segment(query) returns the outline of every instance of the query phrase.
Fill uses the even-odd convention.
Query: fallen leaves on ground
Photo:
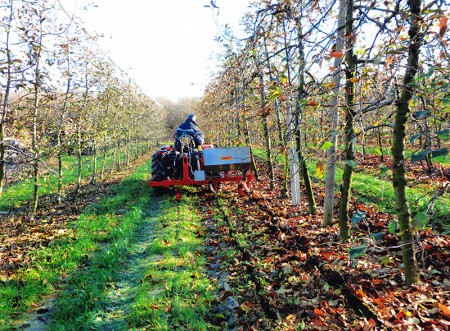
[[[222,289],[218,296],[217,307],[223,307],[230,298],[236,301],[236,309],[227,309],[221,323],[229,326],[238,325],[244,330],[296,330],[302,327],[309,330],[450,330],[450,237],[429,230],[418,232],[417,258],[420,269],[421,284],[409,288],[403,287],[401,244],[398,237],[389,231],[390,223],[395,215],[378,211],[376,207],[352,201],[352,210],[364,211],[365,219],[352,228],[352,240],[348,243],[340,243],[338,226],[321,227],[322,215],[320,207],[316,215],[309,215],[306,202],[298,207],[291,206],[289,198],[281,198],[281,191],[269,189],[268,180],[262,172],[260,181],[252,184],[252,192],[246,198],[238,197],[236,187],[226,184],[217,201],[213,196],[202,195],[202,206],[206,236],[205,243],[209,268],[213,270],[213,277]],[[350,260],[349,251],[364,243],[365,248],[362,254]],[[318,207],[323,205],[323,195],[317,194]]]

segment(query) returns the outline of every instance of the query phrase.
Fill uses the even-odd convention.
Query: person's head
[[[186,121],[191,122],[195,122],[196,120],[195,114],[189,114],[186,120]]]

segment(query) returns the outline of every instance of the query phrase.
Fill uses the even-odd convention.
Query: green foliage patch
[[[155,330],[169,330],[173,329],[192,330],[207,330],[210,326],[206,320],[209,311],[214,289],[210,284],[204,267],[206,262],[202,254],[201,225],[195,209],[196,202],[194,198],[185,196],[177,207],[171,202],[166,200],[161,203],[161,210],[160,219],[154,230],[155,239],[149,250],[148,268],[142,276],[142,285],[136,290],[138,294],[133,305],[131,314],[127,321],[134,327]]]
[[[0,201],[0,210],[6,211],[14,208],[18,208],[23,203],[31,200],[33,192],[33,179],[31,178],[12,184],[11,186],[5,188]],[[77,164],[78,160],[76,156],[63,155],[63,179],[62,177],[63,186],[67,186],[76,183],[78,174]],[[57,169],[52,169],[40,178],[39,185],[39,195],[41,196],[50,194],[57,191],[58,181]],[[82,156],[83,165],[81,174],[82,178],[86,178],[92,175],[93,167],[92,156]],[[105,169],[110,169],[113,164],[113,160],[112,156],[108,156],[105,161]],[[99,167],[102,163],[104,159],[100,156],[98,156],[97,160]]]
[[[90,206],[84,214],[68,225],[72,230],[68,236],[54,241],[47,247],[34,251],[30,254],[32,262],[26,269],[18,270],[15,276],[0,284],[0,316],[3,323],[0,329],[20,326],[27,319],[27,315],[20,315],[31,308],[39,306],[47,296],[56,297],[53,301],[51,329],[59,330],[112,328],[116,330],[127,330],[131,328],[141,328],[155,330],[167,330],[180,327],[191,330],[206,330],[209,324],[204,320],[208,314],[213,288],[209,283],[204,266],[206,261],[202,255],[201,225],[195,209],[196,202],[193,197],[184,197],[180,205],[175,202],[172,195],[154,198],[146,184],[151,165],[147,163],[114,187],[112,195]]]

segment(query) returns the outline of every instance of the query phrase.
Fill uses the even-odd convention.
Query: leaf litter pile
[[[305,203],[297,207],[291,207],[289,198],[280,198],[280,191],[268,189],[267,177],[257,182],[252,184],[252,193],[245,197],[238,197],[234,186],[225,186],[218,198],[204,196],[201,203],[205,230],[205,242],[207,258],[211,276],[217,283],[219,290],[217,301],[212,306],[217,308],[211,314],[211,322],[225,329],[250,330],[450,330],[450,237],[428,230],[419,232],[417,242],[421,284],[408,288],[403,287],[401,244],[397,235],[392,233],[394,215],[378,211],[376,207],[352,202],[352,210],[365,214],[364,220],[352,227],[352,240],[345,244],[339,241],[339,230],[337,226],[321,227],[322,215],[320,207],[316,215],[309,215]],[[318,207],[323,205],[323,194],[318,196]]]

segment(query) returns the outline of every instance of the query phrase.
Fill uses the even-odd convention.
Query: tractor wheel
[[[165,168],[162,162],[162,155],[155,153],[152,157],[152,181],[161,181],[165,179],[166,179]],[[155,195],[160,195],[164,193],[166,188],[162,187],[153,187],[153,191]]]
[[[152,181],[161,181],[165,179],[166,178],[164,164],[163,166],[162,160],[162,156],[157,153],[155,153],[152,158]]]

